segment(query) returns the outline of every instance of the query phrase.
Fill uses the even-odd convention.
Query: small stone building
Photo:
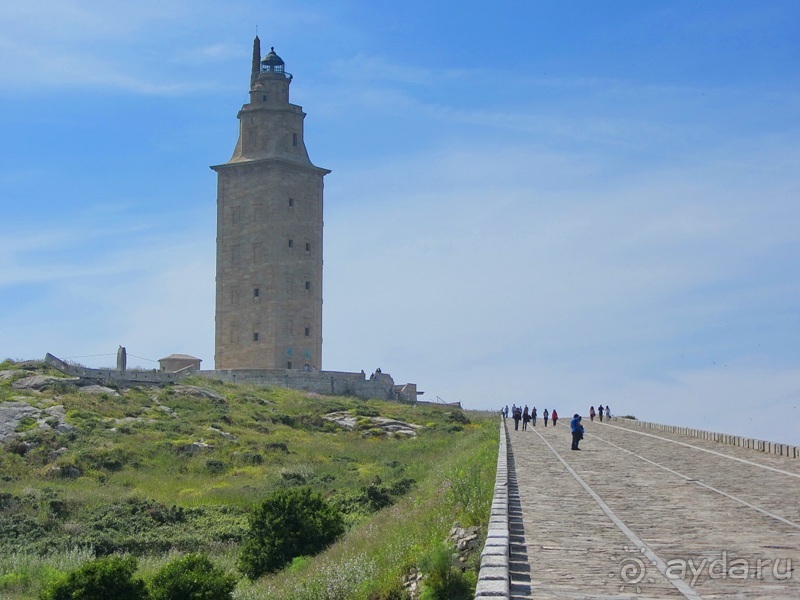
[[[185,354],[172,354],[164,358],[159,359],[160,371],[163,372],[176,372],[187,367],[192,367],[193,365],[195,371],[199,371],[200,367],[201,359]]]

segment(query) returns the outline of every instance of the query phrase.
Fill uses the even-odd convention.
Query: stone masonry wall
[[[369,379],[362,373],[356,373],[329,371],[310,371],[279,369],[274,370],[256,369],[218,369],[200,371],[199,375],[232,383],[251,383],[257,385],[290,388],[325,395],[351,395],[365,399],[374,398],[407,401],[412,402],[416,401],[416,393],[411,398],[407,392],[416,391],[415,385],[396,386],[391,376],[384,373],[377,373],[374,377]]]

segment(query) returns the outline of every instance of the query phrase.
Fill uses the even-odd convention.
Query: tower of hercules
[[[302,107],[289,103],[289,89],[292,77],[285,69],[284,61],[272,49],[262,60],[259,37],[254,40],[249,99],[239,112],[239,137],[232,157],[227,163],[211,167],[218,175],[216,285],[215,369],[321,369],[322,347],[323,179],[330,171],[311,164],[304,142]]]

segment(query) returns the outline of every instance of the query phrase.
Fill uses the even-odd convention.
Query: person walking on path
[[[572,444],[571,450],[581,450],[578,446],[581,439],[583,439],[584,429],[581,423],[581,416],[576,413],[573,418],[571,422]]]
[[[522,428],[524,432],[527,428],[527,425],[530,420],[530,416],[528,407],[526,405],[522,414],[522,421],[523,425]]]
[[[519,430],[519,422],[522,417],[521,411],[519,407],[515,407],[513,414],[514,426],[515,430]]]
[[[598,413],[600,422],[602,422],[603,421],[604,409],[603,405],[600,405],[598,409]]]
[[[605,408],[606,416],[607,420],[611,421],[610,420],[611,416],[610,408],[607,404]]]
[[[589,413],[591,421],[593,421],[596,413],[595,414],[595,410],[593,406],[591,406],[590,409]]]
[[[532,414],[532,423],[535,428],[536,425],[537,415],[537,411],[536,407],[533,407]]]
[[[549,414],[548,409],[545,408],[543,412],[543,414],[544,426],[547,427],[548,420]]]
[[[555,427],[557,423],[558,417],[558,415],[556,409],[553,409],[551,417],[552,419],[553,427]]]

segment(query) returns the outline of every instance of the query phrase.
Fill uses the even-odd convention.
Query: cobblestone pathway
[[[528,431],[515,431],[509,419],[510,482],[511,598],[728,598],[800,599],[800,461],[674,434],[636,430],[619,421],[604,423],[584,421],[586,433],[579,452],[570,451],[569,419],[557,427],[529,426]]]

